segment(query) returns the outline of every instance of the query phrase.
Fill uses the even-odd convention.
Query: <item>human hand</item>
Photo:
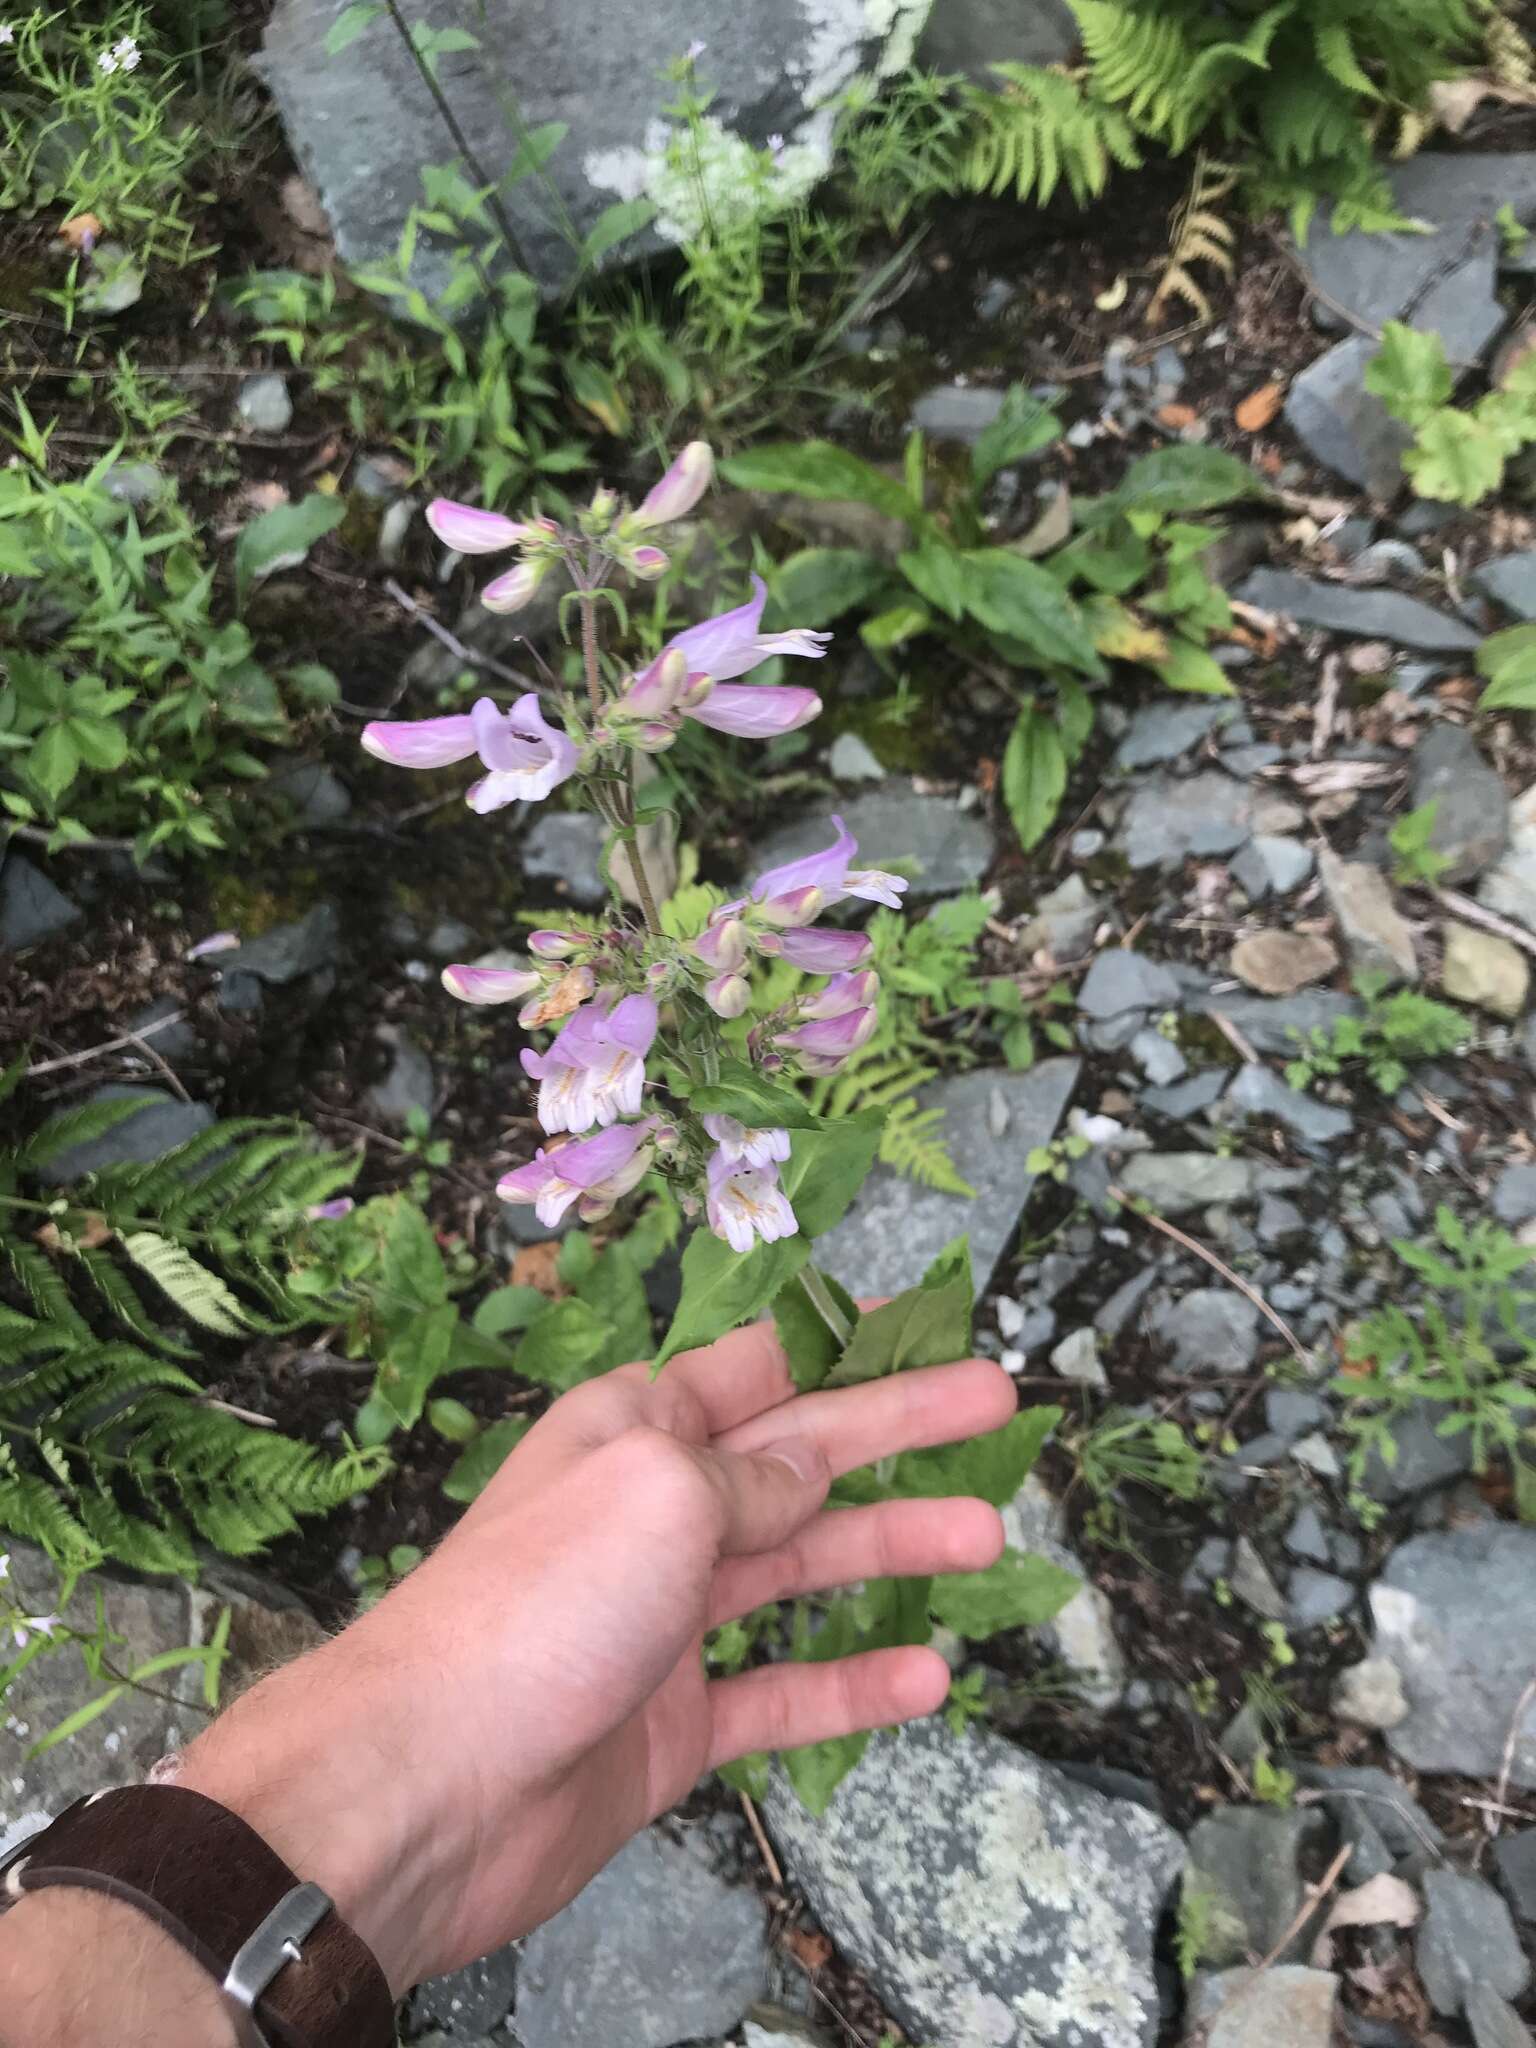
[[[179,1780],[241,1811],[301,1875],[321,1883],[372,1947],[397,1991],[487,1952],[552,1915],[643,1825],[683,1796],[705,1770],[753,1751],[795,1746],[928,1713],[945,1699],[950,1674],[933,1650],[900,1647],[817,1665],[782,1664],[707,1683],[699,1654],[703,1632],[767,1602],[869,1578],[981,1569],[1004,1547],[999,1514],[980,1500],[913,1500],[831,1512],[823,1507],[831,1480],[882,1457],[999,1428],[1015,1413],[1015,1390],[1000,1368],[979,1360],[891,1377],[856,1388],[796,1396],[772,1329],[760,1325],[673,1361],[657,1379],[637,1364],[576,1389],[554,1404],[435,1553],[336,1640],[266,1680],[187,1752]]]

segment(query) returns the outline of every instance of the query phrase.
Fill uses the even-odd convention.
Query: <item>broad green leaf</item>
[[[51,801],[56,801],[73,782],[80,766],[80,755],[69,720],[46,727],[35,741],[26,758],[26,770],[30,777]]]
[[[1403,467],[1420,497],[1472,506],[1499,488],[1504,477],[1505,451],[1499,437],[1482,426],[1474,414],[1448,407],[1432,412],[1419,426],[1415,443],[1403,456]]]
[[[585,237],[581,246],[581,259],[584,266],[595,266],[612,250],[644,229],[655,217],[657,209],[652,200],[638,198],[615,202],[603,211]]]
[[[861,1315],[852,1339],[825,1383],[832,1386],[851,1385],[906,1370],[955,1362],[970,1355],[973,1294],[973,1281],[968,1239],[961,1237],[934,1261],[918,1286]]]
[[[390,1412],[401,1427],[411,1428],[420,1420],[429,1393],[438,1378],[448,1370],[459,1317],[452,1304],[446,1304],[422,1310],[394,1332],[378,1366],[372,1397]]]
[[[898,603],[865,622],[860,629],[860,637],[871,651],[878,653],[898,647],[928,631],[933,623],[932,614],[923,606],[911,603]]]
[[[67,729],[81,759],[87,767],[107,773],[121,766],[128,755],[128,739],[125,730],[108,719],[73,715],[67,722]]]
[[[479,1304],[472,1319],[474,1329],[483,1335],[496,1337],[524,1330],[547,1304],[547,1296],[531,1286],[509,1285],[496,1289]]]
[[[1062,1409],[1052,1405],[1025,1409],[1001,1429],[959,1443],[903,1454],[897,1462],[893,1484],[896,1493],[917,1498],[973,1494],[1000,1508],[1013,1499],[1031,1471],[1047,1438],[1062,1418]]]
[[[348,511],[345,500],[316,491],[297,501],[276,507],[255,519],[241,531],[235,550],[237,600],[243,604],[251,584],[279,570],[301,565],[316,542],[342,524]]]
[[[1097,512],[1134,508],[1145,512],[1190,513],[1213,509],[1245,498],[1270,496],[1268,486],[1246,463],[1220,449],[1194,444],[1181,444],[1160,449],[1132,463],[1116,492],[1098,502]]]
[[[918,549],[904,553],[898,559],[898,567],[926,602],[957,620],[966,608],[968,581],[966,557],[937,537],[928,537]]]
[[[393,1196],[388,1230],[381,1248],[380,1273],[387,1312],[397,1314],[403,1309],[437,1307],[447,1300],[449,1277],[431,1225],[422,1210],[406,1195]]]
[[[793,1133],[791,1158],[781,1170],[781,1184],[793,1203],[803,1236],[814,1239],[831,1230],[847,1211],[873,1164],[884,1121],[881,1112],[866,1112],[811,1131]]]
[[[1007,391],[998,419],[980,433],[974,445],[971,460],[973,487],[980,491],[998,471],[1041,451],[1060,437],[1063,427],[1055,414],[1024,387],[1016,384]]]
[[[572,356],[565,359],[566,381],[574,401],[590,414],[606,432],[619,439],[628,434],[632,423],[630,408],[616,380],[606,368],[588,358]]]
[[[1397,418],[1416,428],[1433,411],[1448,404],[1454,391],[1454,377],[1447,360],[1443,342],[1438,332],[1422,332],[1394,319],[1383,326],[1380,349],[1364,369],[1364,386]]]
[[[1106,672],[1080,613],[1055,576],[1041,566],[1002,549],[984,549],[967,554],[968,610],[983,626],[1023,645],[1041,664],[1065,666],[1095,679]]]
[[[1036,846],[1055,819],[1067,783],[1067,761],[1061,733],[1054,719],[1036,706],[1026,706],[1020,713],[1006,746],[1001,777],[1003,796],[1019,839],[1026,851]]]
[[[1082,534],[1054,556],[1049,565],[1053,574],[1069,583],[1080,578],[1093,589],[1110,596],[1122,596],[1149,575],[1155,560],[1149,541],[1123,517],[1115,517],[1104,526]]]
[[[970,1641],[983,1641],[1005,1629],[1040,1625],[1053,1618],[1081,1587],[1081,1579],[1036,1554],[1021,1554],[1010,1547],[994,1565],[982,1571],[936,1577],[932,1583],[929,1598],[930,1611],[939,1622]]]
[[[720,1078],[693,1091],[689,1104],[698,1115],[719,1114],[729,1115],[749,1127],[815,1128],[820,1121],[801,1095],[743,1062],[722,1061]]]
[[[1168,635],[1162,628],[1145,621],[1115,596],[1107,593],[1099,593],[1084,600],[1082,607],[1084,621],[1098,651],[1109,658],[1140,663],[1149,663],[1166,657],[1169,650]]]
[[[725,479],[743,489],[796,494],[816,500],[864,502],[899,520],[910,522],[917,510],[903,485],[849,451],[827,441],[813,440],[802,443],[762,446],[726,459],[720,466]]]
[[[1205,648],[1175,632],[1170,638],[1166,655],[1148,660],[1147,664],[1169,689],[1184,693],[1229,696],[1237,694],[1230,678]]]
[[[374,21],[385,12],[383,0],[358,0],[358,4],[348,5],[330,26],[325,38],[325,52],[327,56],[336,56],[358,39]]]
[[[524,1377],[562,1392],[596,1376],[615,1338],[614,1326],[592,1306],[576,1297],[550,1303],[530,1326],[516,1349],[514,1369]]]
[[[510,1417],[490,1424],[470,1442],[443,1481],[442,1490],[446,1498],[468,1504],[478,1497],[531,1426],[531,1418]]]
[[[37,575],[40,570],[40,563],[15,526],[0,525],[0,575],[24,578]]]
[[[652,1350],[652,1317],[640,1269],[624,1242],[609,1245],[577,1287],[577,1296],[609,1323],[613,1332],[608,1353],[602,1362],[609,1369],[649,1357]]]
[[[1484,711],[1499,709],[1536,709],[1536,624],[1522,624],[1493,635],[1484,642],[1477,655],[1477,668],[1490,682],[1477,707]]]
[[[810,1298],[799,1275],[775,1297],[772,1305],[773,1319],[796,1388],[803,1392],[819,1387],[836,1364],[842,1347],[822,1314]],[[834,1279],[822,1273],[820,1278],[851,1327],[856,1327],[861,1315],[854,1301]]]
[[[448,1442],[467,1444],[479,1433],[480,1421],[464,1403],[450,1397],[440,1397],[428,1403],[426,1413],[429,1426]]]
[[[795,1793],[808,1812],[819,1819],[829,1809],[838,1784],[861,1762],[870,1740],[869,1733],[862,1732],[784,1752],[781,1761]]]
[[[890,569],[875,556],[854,548],[810,547],[789,556],[769,577],[770,607],[764,623],[768,631],[798,627],[822,628],[863,605],[890,580]]]

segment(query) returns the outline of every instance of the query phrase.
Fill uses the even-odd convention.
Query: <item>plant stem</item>
[[[801,1287],[840,1346],[847,1346],[853,1335],[853,1327],[833,1296],[824,1277],[810,1264],[801,1268],[798,1276]]]
[[[623,810],[625,828],[630,835],[625,842],[631,872],[648,932],[660,937],[662,929],[653,891],[640,849],[633,786],[633,762],[631,756],[626,765],[624,785]]]

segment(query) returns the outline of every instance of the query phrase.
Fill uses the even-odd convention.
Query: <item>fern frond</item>
[[[141,1231],[128,1234],[122,1241],[127,1254],[193,1322],[217,1335],[233,1337],[248,1333],[250,1323],[239,1301],[224,1282],[197,1262],[184,1248],[153,1232]]]
[[[939,1132],[945,1118],[945,1111],[935,1108],[919,1110],[909,1102],[891,1109],[881,1133],[879,1159],[907,1178],[940,1191],[968,1198],[976,1193],[959,1172]]]
[[[1063,179],[1077,204],[1083,205],[1103,192],[1113,163],[1134,169],[1140,162],[1131,125],[1117,110],[1086,94],[1073,74],[1063,71],[1004,62],[993,67],[1004,83],[996,94],[972,88],[966,93],[967,140],[955,163],[956,182],[963,188],[1047,205]]]
[[[61,1154],[74,1147],[95,1142],[157,1099],[151,1092],[94,1103],[89,1102],[59,1113],[45,1122],[13,1155],[15,1165],[33,1172],[50,1164]]]
[[[1239,174],[1232,166],[1216,162],[1201,152],[1197,157],[1191,187],[1176,214],[1168,261],[1147,309],[1147,323],[1156,327],[1172,297],[1182,298],[1202,321],[1213,318],[1210,300],[1191,272],[1196,262],[1210,266],[1230,280],[1235,270],[1235,231],[1214,209],[1233,192]]]

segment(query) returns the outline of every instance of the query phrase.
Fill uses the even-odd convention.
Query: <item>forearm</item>
[[[0,2048],[236,2048],[236,2037],[210,1975],[136,1908],[79,1889],[59,1887],[23,1897],[0,1917]]]

